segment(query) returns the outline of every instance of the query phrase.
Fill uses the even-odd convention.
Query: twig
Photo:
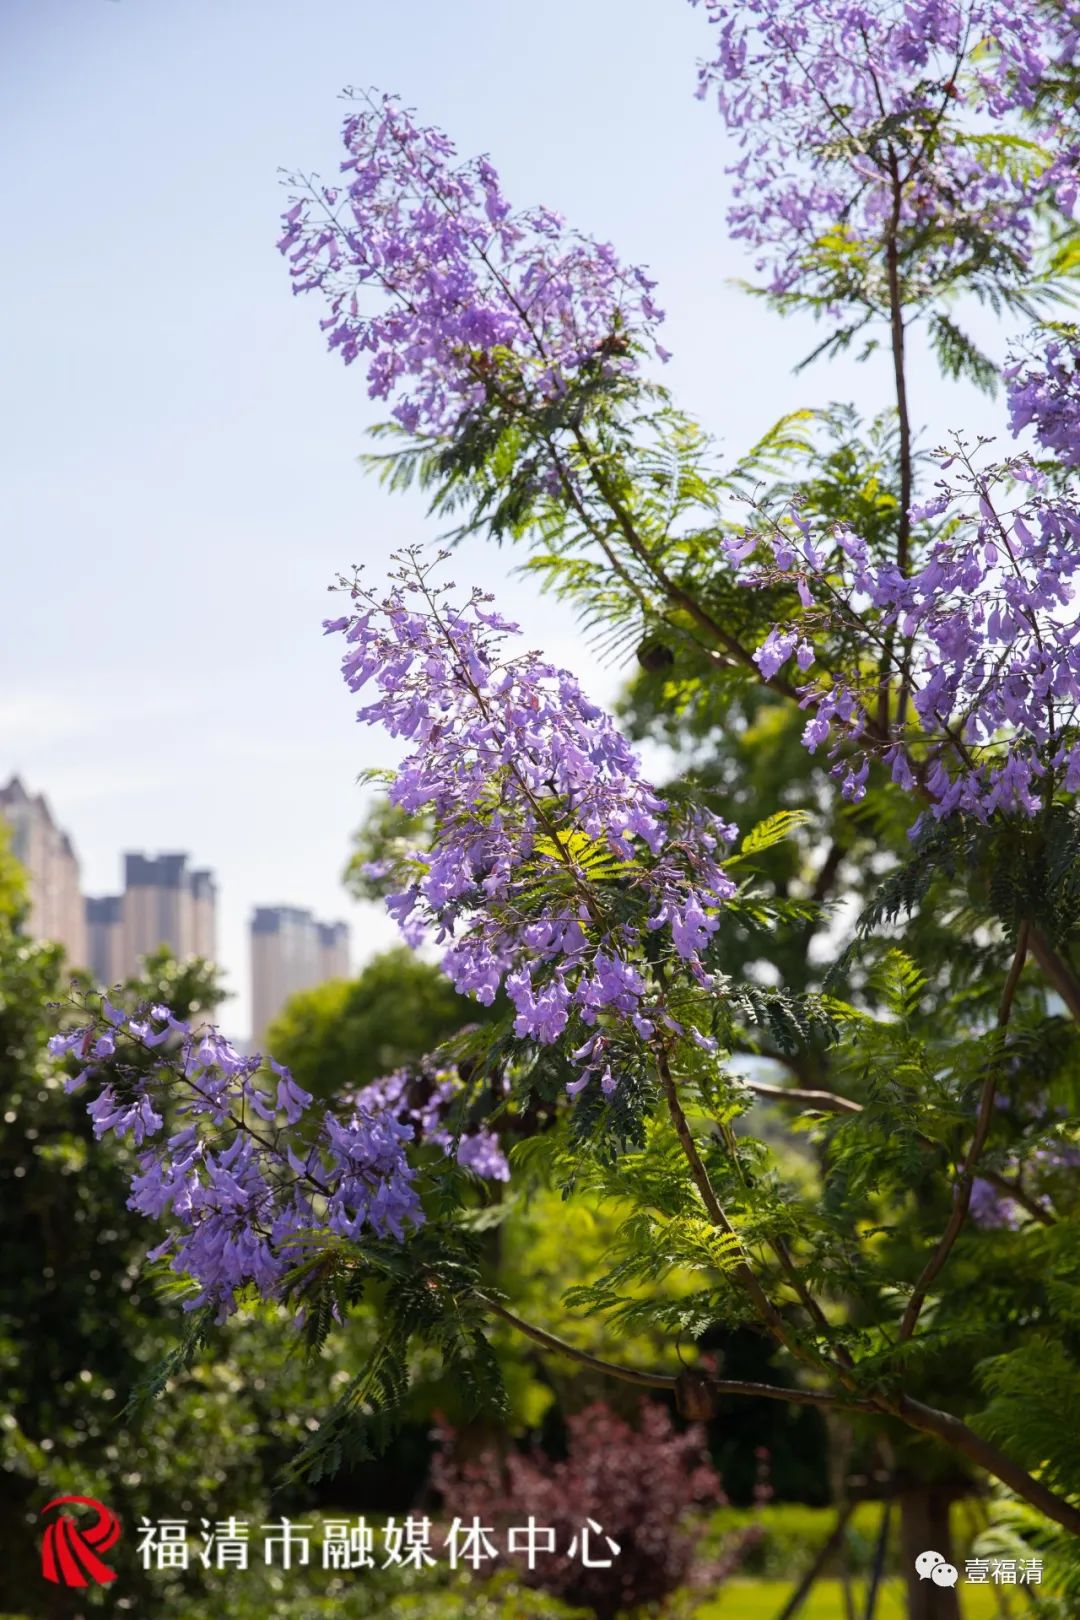
[[[1058,1224],[1056,1216],[1022,1188],[1018,1182],[991,1170],[983,1169],[980,1173],[983,1179],[989,1182],[1002,1193],[1017,1203],[1040,1224],[1049,1227]]]
[[[862,1113],[862,1105],[855,1101],[826,1090],[789,1087],[751,1080],[745,1080],[746,1088],[763,1097],[796,1103],[803,1103],[826,1112],[853,1113]]]
[[[863,1105],[853,1100],[830,1091],[798,1088],[747,1080],[744,1084],[756,1094],[782,1102],[802,1103],[824,1112],[847,1113],[857,1114],[863,1112]],[[1057,1225],[1057,1217],[1021,1186],[1019,1181],[985,1168],[980,1171],[981,1177],[1018,1204],[1035,1220],[1047,1227]],[[931,1138],[919,1138],[928,1147],[937,1147]]]
[[[1080,1509],[1054,1493],[956,1417],[903,1395],[891,1400],[881,1395],[870,1399],[748,1382],[718,1379],[707,1374],[709,1384],[718,1394],[771,1399],[787,1403],[836,1410],[869,1410],[889,1413],[913,1429],[936,1437],[952,1449],[961,1452],[1052,1520],[1080,1536]],[[481,1292],[476,1296],[487,1310],[545,1348],[599,1372],[639,1386],[673,1390],[678,1380],[673,1376],[620,1366],[572,1347],[550,1333],[527,1322]]]
[[[891,1497],[887,1496],[883,1505],[882,1515],[869,1584],[868,1585],[864,1620],[875,1620],[878,1596],[886,1558],[892,1507]]]
[[[703,1161],[699,1154],[680,1102],[665,1049],[661,1046],[657,1050],[657,1069],[674,1127],[694,1180],[711,1221],[717,1228],[738,1241],[738,1234],[720,1204]],[[733,1274],[750,1297],[761,1320],[777,1340],[798,1359],[807,1360],[807,1351],[793,1339],[784,1319],[768,1297],[754,1272],[742,1254],[740,1245],[740,1257],[733,1269]]]

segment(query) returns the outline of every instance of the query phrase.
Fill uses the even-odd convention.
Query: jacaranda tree
[[[130,1134],[141,1151],[133,1204],[167,1228],[161,1245],[201,1313],[226,1316],[250,1289],[302,1313],[311,1345],[369,1289],[390,1281],[379,1353],[332,1410],[302,1461],[323,1469],[393,1431],[416,1341],[436,1345],[480,1404],[500,1399],[488,1332],[496,1319],[559,1353],[559,1338],[505,1309],[483,1268],[484,1178],[510,1176],[511,1196],[541,1179],[626,1208],[605,1275],[567,1295],[567,1308],[690,1341],[721,1326],[758,1332],[784,1376],[749,1384],[691,1364],[679,1379],[605,1360],[610,1376],[670,1389],[691,1419],[752,1393],[845,1416],[878,1445],[998,1482],[1031,1544],[1056,1547],[1061,1590],[1079,1592],[1080,1238],[1076,1221],[1080,894],[1080,626],[1073,603],[1080,564],[1080,336],[1060,317],[1080,264],[1077,6],[972,0],[704,0],[715,43],[699,77],[733,138],[731,232],[749,243],[771,305],[814,313],[827,357],[856,344],[888,355],[895,396],[877,423],[839,409],[786,420],[736,464],[719,466],[707,435],[657,381],[661,316],[649,277],[545,209],[513,209],[488,158],[466,160],[392,96],[351,97],[339,180],[295,176],[281,243],[297,291],[324,299],[327,339],[391,411],[378,467],[391,486],[425,488],[447,549],[400,555],[387,585],[342,579],[343,677],[371,695],[358,717],[401,741],[385,850],[367,872],[411,944],[437,940],[455,990],[511,1011],[441,1049],[434,1089],[399,1075],[317,1106],[281,1066],[239,1057],[217,1034],[195,1035],[163,1005],[134,1018],[107,1003],[54,1043],[90,1090],[96,1131]],[[647,780],[629,742],[567,672],[526,651],[487,593],[447,579],[453,540],[467,533],[524,544],[534,571],[648,671],[636,722],[711,742],[662,793]],[[1015,443],[1004,456],[958,428],[938,454],[916,452],[907,347],[922,326],[945,375],[1004,390]],[[964,330],[972,299],[1026,331],[1002,372]],[[765,1096],[813,1148],[793,1158],[746,1116]],[[955,1593],[921,1582],[919,1613],[955,1614]],[[752,744],[797,757],[772,783]],[[696,1293],[664,1291],[674,1268],[698,1274]]]

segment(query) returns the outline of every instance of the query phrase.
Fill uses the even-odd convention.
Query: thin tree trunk
[[[890,1526],[892,1514],[892,1496],[886,1496],[882,1509],[882,1515],[872,1569],[867,1590],[865,1614],[864,1620],[875,1620],[878,1596],[887,1558]]]
[[[854,1503],[850,1500],[842,1505],[832,1532],[824,1544],[787,1602],[777,1620],[792,1620],[802,1607],[813,1586],[824,1570],[830,1559],[840,1548],[844,1539],[847,1525],[854,1508]]]
[[[960,1611],[956,1588],[936,1585],[930,1578],[921,1578],[916,1568],[916,1560],[924,1551],[938,1552],[947,1563],[954,1563],[950,1526],[950,1507],[956,1492],[946,1486],[912,1486],[902,1491],[899,1497],[901,1532],[901,1564],[907,1587],[907,1620],[960,1620]]]

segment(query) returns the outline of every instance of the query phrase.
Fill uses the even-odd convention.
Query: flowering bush
[[[554,1531],[556,1554],[516,1561],[522,1578],[571,1604],[586,1606],[599,1617],[614,1617],[619,1611],[662,1599],[687,1580],[702,1524],[695,1530],[687,1516],[696,1507],[724,1502],[721,1482],[707,1455],[704,1430],[697,1424],[677,1433],[666,1410],[656,1402],[642,1401],[636,1427],[600,1402],[568,1418],[566,1458],[555,1461],[538,1449],[510,1453],[502,1464],[493,1453],[466,1462],[455,1459],[453,1432],[441,1431],[442,1448],[433,1465],[432,1481],[446,1505],[462,1518],[507,1527],[530,1520]],[[602,1526],[602,1534],[593,1533],[590,1554],[596,1568],[568,1551],[591,1521]],[[613,1561],[606,1538],[616,1542],[619,1553]]]

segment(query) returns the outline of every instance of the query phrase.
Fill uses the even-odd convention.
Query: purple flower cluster
[[[410,813],[430,813],[436,828],[430,848],[413,856],[406,886],[387,902],[410,944],[432,933],[446,946],[442,964],[457,989],[489,1005],[502,984],[516,1009],[515,1034],[550,1045],[576,1020],[593,1031],[577,1055],[585,1065],[577,1090],[595,1073],[607,1092],[615,1087],[605,1057],[612,1024],[649,1039],[663,1013],[657,984],[625,905],[633,904],[644,927],[667,931],[671,956],[701,984],[710,982],[700,955],[719,925],[721,907],[735,890],[717,860],[735,830],[700,809],[679,819],[642,778],[638,758],[606,714],[588,700],[573,677],[531,653],[506,658],[503,643],[517,629],[488,608],[491,598],[476,589],[457,607],[432,577],[443,557],[427,563],[406,552],[383,599],[353,584],[354,613],[328,622],[327,631],[345,635],[343,674],[352,692],[374,682],[378,695],[357,717],[413,744],[390,789],[391,801]]]
[[[930,287],[969,255],[973,228],[1014,264],[1026,263],[1031,245],[1030,205],[1049,196],[1071,213],[1080,176],[1077,142],[1060,107],[1044,91],[1053,69],[1074,59],[1078,34],[1075,7],[1018,7],[996,0],[805,0],[691,0],[703,4],[716,33],[716,48],[699,73],[699,96],[715,92],[724,122],[739,133],[743,156],[731,166],[735,199],[729,215],[733,233],[760,249],[758,270],[772,269],[772,290],[784,292],[805,281],[822,244],[830,241],[852,270],[865,249],[873,253],[891,235],[918,252],[920,280]],[[1038,94],[1038,134],[1051,161],[1016,146],[1004,162],[1001,137],[1019,133],[1008,124],[1009,114],[1032,114]],[[859,275],[864,297],[875,300],[874,268],[868,263]],[[828,297],[835,290],[832,269],[824,269],[816,290]]]
[[[763,541],[754,534],[728,543],[727,550],[749,584],[786,580],[796,586],[803,608],[799,620],[775,626],[756,655],[764,675],[773,674],[794,654],[803,670],[820,658],[808,635],[812,626],[822,647],[831,628],[857,629],[861,645],[872,653],[891,644],[894,682],[904,672],[917,725],[882,736],[874,727],[878,676],[833,669],[801,688],[803,706],[814,710],[803,735],[810,752],[832,738],[843,757],[834,767],[846,796],[857,801],[865,793],[869,751],[880,752],[900,786],[925,790],[938,819],[960,809],[984,819],[997,809],[1034,815],[1049,794],[1080,789],[1080,627],[1073,606],[1080,563],[1080,511],[1072,501],[1047,495],[1043,478],[1021,460],[978,471],[962,446],[942,460],[943,471],[960,462],[958,483],[941,480],[937,497],[912,516],[947,519],[909,577],[890,562],[877,562],[863,539],[842,526],[816,537],[798,510],[768,538],[769,566],[753,566]]]
[[[150,1217],[167,1219],[174,1229],[150,1257],[171,1256],[172,1269],[196,1281],[199,1291],[188,1305],[215,1304],[222,1318],[236,1308],[239,1294],[252,1285],[265,1297],[280,1296],[286,1276],[302,1256],[304,1240],[321,1227],[354,1239],[365,1229],[400,1240],[424,1219],[406,1152],[414,1128],[371,1099],[315,1119],[311,1099],[283,1066],[268,1062],[277,1083],[271,1094],[261,1078],[262,1056],[243,1057],[213,1029],[195,1030],[162,1005],[132,1015],[104,1001],[98,1019],[49,1042],[55,1057],[74,1055],[86,1065],[66,1085],[72,1092],[94,1079],[103,1082],[88,1106],[96,1135],[130,1136],[140,1152],[128,1206]]]
[[[396,401],[392,414],[408,431],[445,436],[497,386],[540,400],[559,392],[586,361],[626,367],[628,340],[647,340],[663,316],[652,300],[654,284],[640,268],[622,266],[611,247],[571,231],[559,216],[543,208],[513,212],[492,163],[482,157],[461,162],[443,132],[419,124],[395,97],[349,94],[355,108],[344,121],[342,181],[330,187],[297,178],[279,247],[289,260],[294,292],[320,291],[330,306],[322,327],[347,364],[365,353],[370,397]]]
[[[1071,1183],[1075,1183],[1075,1172],[1080,1166],[1080,1143],[1056,1137],[1024,1155],[1023,1164],[1016,1158],[1009,1159],[1004,1168],[1007,1174],[1018,1178],[1023,1171],[1026,1193],[1040,1202],[1044,1201],[1048,1190],[1065,1175]],[[975,1224],[985,1229],[1001,1228],[1017,1229],[1024,1221],[1024,1206],[1007,1192],[1001,1185],[978,1176],[973,1182],[969,1212]]]
[[[456,1067],[450,1066],[440,1070],[422,1096],[417,1096],[417,1076],[407,1068],[402,1068],[361,1088],[351,1099],[362,1113],[374,1115],[388,1114],[411,1125],[417,1140],[438,1146],[448,1154],[452,1149],[457,1162],[487,1180],[510,1181],[510,1167],[494,1133],[484,1129],[455,1133],[446,1127],[445,1117],[462,1091],[462,1082]]]
[[[1055,337],[1046,343],[1040,354],[1026,359],[1014,359],[1005,371],[1010,428],[1015,435],[1031,426],[1041,446],[1069,467],[1080,466],[1080,330],[1071,337]]]
[[[1016,1230],[1022,1223],[1022,1211],[1016,1201],[1003,1192],[991,1181],[978,1177],[973,1181],[968,1209],[971,1219],[975,1225],[983,1229],[1003,1229]]]

